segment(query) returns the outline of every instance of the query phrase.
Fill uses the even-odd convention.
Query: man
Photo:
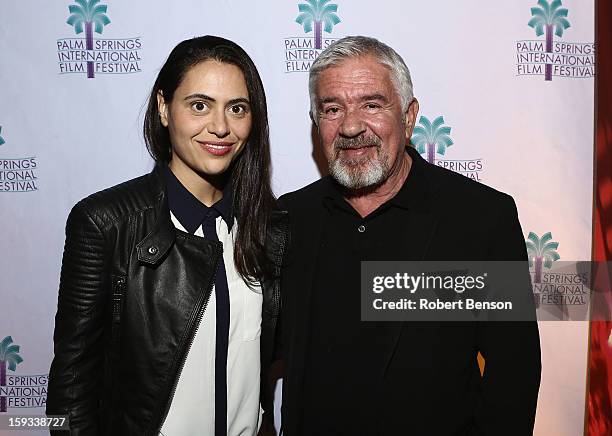
[[[310,73],[311,117],[318,131],[323,152],[329,164],[330,175],[279,200],[289,213],[292,234],[287,263],[282,274],[283,303],[282,336],[285,370],[283,386],[282,425],[285,435],[414,435],[418,436],[491,435],[532,435],[540,376],[540,349],[536,323],[479,324],[463,323],[363,322],[360,318],[360,261],[435,260],[526,260],[525,246],[513,198],[459,175],[428,163],[406,142],[412,134],[419,106],[413,96],[411,78],[405,63],[393,49],[372,38],[347,36],[328,47],[313,64]],[[487,364],[482,378],[477,363],[477,353],[483,354]]]

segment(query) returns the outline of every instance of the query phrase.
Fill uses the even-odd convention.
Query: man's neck
[[[408,176],[412,165],[412,158],[406,153],[404,153],[397,170],[382,184],[373,190],[361,194],[357,193],[345,197],[348,203],[358,212],[361,217],[365,217],[371,213],[383,204],[393,198],[402,187]]]

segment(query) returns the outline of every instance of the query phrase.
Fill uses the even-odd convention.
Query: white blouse
[[[230,303],[230,320],[227,365],[227,436],[255,436],[259,428],[262,411],[260,404],[260,340],[262,313],[262,298],[261,288],[250,289],[235,269],[233,250],[236,227],[235,222],[230,233],[224,220],[220,216],[216,220],[217,234],[223,245],[223,257],[226,269]],[[214,435],[216,310],[216,301],[214,287],[209,301],[188,354],[167,416],[160,431],[161,436],[175,436]],[[175,227],[182,231],[186,230],[171,212],[171,218]],[[196,236],[204,237],[201,225],[195,232]]]

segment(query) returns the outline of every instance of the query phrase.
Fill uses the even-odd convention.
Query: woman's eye
[[[246,113],[247,112],[247,108],[243,106],[239,105],[235,105],[237,106],[231,106],[230,108],[230,112],[235,115],[242,115]]]

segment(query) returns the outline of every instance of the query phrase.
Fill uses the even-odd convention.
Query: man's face
[[[402,110],[400,98],[392,82],[389,69],[370,56],[364,56],[346,60],[321,72],[316,87],[317,119],[322,146],[332,175],[342,185],[350,189],[359,189],[381,185],[396,171],[403,156],[407,138],[411,135],[418,106],[415,100],[404,114]]]

